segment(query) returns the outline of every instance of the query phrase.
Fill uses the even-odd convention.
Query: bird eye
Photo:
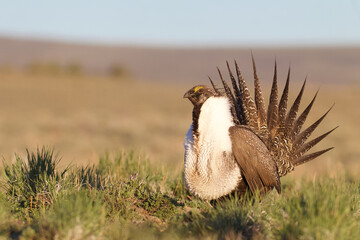
[[[202,86],[198,86],[194,89],[194,93],[195,93],[199,90],[203,88]]]

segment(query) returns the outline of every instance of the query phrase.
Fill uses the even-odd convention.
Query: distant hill
[[[207,82],[207,75],[217,77],[216,65],[225,71],[225,60],[237,60],[246,78],[251,77],[251,49],[255,57],[260,77],[270,81],[273,70],[274,59],[277,59],[280,77],[284,79],[288,67],[291,62],[293,79],[302,81],[308,73],[311,82],[339,84],[360,84],[360,47],[356,48],[287,48],[265,49],[217,48],[165,48],[83,44],[34,40],[16,39],[1,37],[0,42],[0,65],[9,65],[22,68],[35,61],[46,62],[53,62],[61,64],[76,63],[82,66],[85,71],[91,74],[106,74],[112,66],[120,66],[126,69],[137,79],[147,81],[182,82]]]

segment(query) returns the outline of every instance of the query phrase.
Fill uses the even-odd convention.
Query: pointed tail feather
[[[290,134],[290,139],[293,140],[299,133],[300,132],[303,125],[306,120],[307,117],[317,96],[318,92],[318,90],[312,100],[306,108],[302,113],[299,118],[295,121],[293,129]]]
[[[219,68],[217,68],[219,76],[221,80],[224,87],[225,92],[229,99],[234,99],[233,95],[228,85],[224,79]]]
[[[232,109],[231,109],[234,119],[235,123],[240,124],[239,113],[239,109],[235,100],[233,93],[232,94],[231,90],[226,82],[223,77],[219,68],[217,68],[220,78],[224,87],[225,92],[228,98],[231,99],[230,103],[232,107]]]
[[[283,133],[284,131],[285,121],[287,109],[288,95],[289,88],[290,74],[290,68],[289,66],[288,73],[286,83],[284,89],[279,103],[278,118],[278,131],[279,133]]]
[[[226,61],[227,66],[231,81],[236,100],[238,110],[237,112],[239,120],[241,124],[246,125],[246,118],[244,113],[243,106],[242,98],[240,90],[233,75],[229,65],[228,61]]]
[[[242,76],[238,65],[236,61],[235,60],[235,64],[238,81],[239,87],[241,94],[243,106],[244,114],[246,118],[247,125],[254,129],[257,128],[257,112],[254,100],[252,98],[250,95],[248,88]]]
[[[325,153],[331,150],[332,148],[333,150],[333,147],[329,147],[331,148],[328,148],[324,150],[319,151],[306,155],[301,156],[301,157],[293,161],[294,166],[297,166],[312,160]]]
[[[255,95],[255,101],[258,114],[258,121],[259,129],[263,126],[267,124],[265,105],[261,89],[259,80],[257,74],[255,62],[253,55],[252,56],[252,60],[254,77]]]
[[[300,104],[301,100],[304,90],[306,83],[306,78],[305,80],[300,91],[291,108],[286,118],[285,125],[285,132],[288,136],[293,127],[297,114]]]
[[[293,153],[291,159],[297,159],[307,152],[308,151],[323,139],[336,129],[339,127],[336,127],[331,130],[314,139],[307,143],[306,143],[303,145]]]
[[[219,90],[215,85],[210,77],[208,75],[208,79],[209,79],[211,84],[213,88],[217,94],[220,94],[220,91]]]
[[[229,64],[227,60],[226,63],[229,74],[233,88],[233,89],[235,93],[236,98],[241,98],[241,94],[236,82],[231,70]]]
[[[292,147],[295,152],[300,146],[304,144],[304,143],[312,133],[322,121],[333,107],[335,105],[333,105],[326,113],[310,126],[302,132],[296,136],[295,141],[294,139]]]
[[[272,140],[274,136],[275,136],[277,124],[278,124],[278,97],[277,78],[277,65],[275,60],[274,75],[273,80],[270,97],[269,101],[268,112],[267,121],[268,129],[270,133],[270,137]]]

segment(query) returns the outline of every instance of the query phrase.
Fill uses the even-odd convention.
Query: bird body
[[[258,191],[263,195],[274,188],[280,193],[281,189],[280,177],[285,175],[299,165],[309,161],[332,149],[330,148],[305,155],[305,153],[332,132],[335,128],[308,142],[306,141],[330,110],[302,132],[302,127],[309,113],[317,94],[297,119],[297,113],[305,85],[304,83],[296,99],[287,113],[287,105],[290,71],[280,100],[278,103],[277,75],[276,62],[268,109],[266,112],[265,105],[256,71],[255,63],[253,59],[255,94],[255,101],[251,96],[236,62],[235,63],[238,83],[233,75],[228,64],[227,65],[232,85],[232,91],[218,70],[224,90],[217,88],[211,80],[212,88],[204,85],[195,86],[185,93],[184,98],[188,98],[193,103],[193,121],[189,130],[186,135],[184,144],[185,154],[184,179],[188,190],[195,195],[203,199],[210,200],[219,198],[235,191],[243,193],[249,189],[252,193]]]
[[[198,134],[194,134],[193,123],[186,135],[184,146],[185,148],[185,169],[184,167],[185,182],[188,189],[200,197],[208,200],[215,199],[232,192],[237,186],[241,180],[240,169],[232,154],[232,145],[229,133],[229,130],[234,124],[230,110],[231,106],[227,98],[223,96],[211,97],[203,104],[198,120],[198,129],[196,130]]]

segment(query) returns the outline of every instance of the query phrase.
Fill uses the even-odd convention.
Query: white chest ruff
[[[185,150],[185,164],[184,173],[185,183],[190,192],[204,199],[215,199],[230,193],[237,187],[241,178],[239,167],[232,154],[232,146],[229,134],[229,128],[234,125],[230,111],[230,105],[227,98],[223,97],[210,97],[203,105],[199,116],[198,129],[199,135],[197,139],[193,139],[192,125],[186,135],[184,144]]]

